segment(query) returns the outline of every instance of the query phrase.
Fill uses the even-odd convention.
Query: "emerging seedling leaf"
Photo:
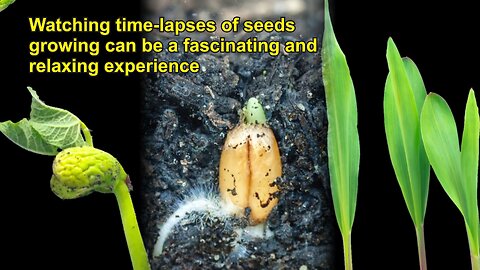
[[[325,27],[323,39],[322,57],[323,61],[323,77],[325,88],[327,106],[328,122],[328,156],[332,195],[336,217],[342,234],[344,247],[346,269],[352,269],[351,250],[351,232],[354,219],[356,204],[360,155],[359,138],[357,128],[357,108],[354,87],[345,56],[340,48],[335,36],[329,13],[328,1],[325,1]]]
[[[40,100],[37,94],[32,88],[28,87],[29,92],[32,96],[30,119],[23,119],[15,124],[11,121],[7,121],[0,123],[0,131],[17,145],[29,151],[40,154],[53,156],[57,154],[59,149],[64,149],[76,146],[92,145],[91,137],[86,126],[82,123],[78,117],[66,110],[46,105],[45,103]],[[82,136],[83,131],[86,141]]]
[[[390,156],[398,182],[401,188],[408,210],[416,228],[420,263],[420,269],[426,269],[426,264],[423,227],[428,195],[429,176],[430,166],[424,148],[420,132],[420,114],[426,95],[426,90],[420,73],[413,61],[407,58],[402,59],[392,39],[390,37],[387,48],[387,60],[390,72],[387,78],[385,89],[384,104],[385,129]]]
[[[456,124],[452,113],[448,105],[444,99],[435,93],[428,94],[421,115],[421,130],[426,152],[435,173],[443,188],[454,203],[459,209],[464,217],[466,225],[472,260],[472,269],[480,270],[479,241],[479,219],[477,190],[478,180],[479,136],[479,116],[477,104],[473,90],[470,90],[465,112],[464,128],[461,147],[460,149]]]
[[[73,199],[87,195],[94,191],[105,193],[114,193],[118,203],[128,247],[132,261],[133,269],[138,270],[149,270],[150,268],[147,255],[137,222],[135,213],[129,191],[129,178],[118,161],[111,155],[93,147],[92,138],[88,129],[85,124],[81,122],[79,118],[66,110],[49,106],[42,102],[34,90],[29,87],[29,91],[32,96],[30,119],[23,119],[17,123],[7,121],[0,124],[0,131],[11,140],[24,149],[40,154],[56,156],[53,166],[53,175],[50,182],[52,191],[59,197],[63,199]],[[58,149],[63,149],[61,153],[57,153]]]

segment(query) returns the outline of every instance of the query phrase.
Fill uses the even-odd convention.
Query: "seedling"
[[[16,123],[9,121],[0,123],[0,131],[17,145],[29,151],[39,154],[56,156],[53,165],[53,175],[50,182],[52,191],[62,199],[72,199],[85,196],[95,191],[103,193],[114,193],[118,203],[133,267],[136,270],[145,270],[150,269],[147,255],[139,229],[129,191],[130,180],[119,162],[111,155],[93,147],[92,137],[86,125],[77,117],[68,111],[47,105],[40,100],[36,92],[29,87],[29,91],[32,96],[30,119],[23,119]],[[62,150],[59,154],[58,149]]]
[[[191,212],[200,212],[205,213],[210,217],[215,217],[225,221],[232,216],[245,216],[246,207],[250,208],[249,221],[250,226],[242,229],[236,229],[237,237],[231,252],[230,257],[241,257],[247,254],[242,242],[248,241],[252,238],[269,238],[272,234],[265,225],[269,214],[278,201],[278,195],[279,189],[275,181],[282,173],[281,159],[277,143],[272,130],[268,127],[263,107],[256,98],[250,98],[243,109],[239,124],[227,134],[221,156],[219,170],[219,186],[220,196],[212,189],[198,188],[194,189],[177,205],[175,210],[160,228],[158,237],[153,252],[153,257],[158,257],[162,254],[165,242],[175,226]]]
[[[426,90],[420,73],[413,61],[407,58],[402,59],[391,37],[388,41],[387,54],[387,59],[390,72],[385,85],[384,107],[385,129],[390,157],[409,212],[415,226],[416,231],[420,268],[423,270],[427,269],[424,235],[423,227],[428,195],[430,165],[425,152],[420,132],[420,114],[426,95]]]
[[[219,171],[219,181],[220,193],[227,204],[237,208],[236,212],[242,215],[246,208],[250,207],[250,224],[253,225],[264,223],[272,209],[278,203],[277,193],[279,189],[275,182],[276,178],[282,176],[282,168],[279,150],[273,131],[267,126],[265,114],[261,105],[256,98],[250,98],[243,110],[242,117],[239,125],[229,132],[225,141],[221,157]]]
[[[355,214],[357,194],[360,154],[359,137],[357,127],[357,110],[354,86],[345,57],[336,39],[329,13],[328,1],[325,0],[325,24],[322,53],[323,65],[323,78],[325,89],[327,107],[328,127],[328,134],[327,138],[329,167],[332,195],[337,222],[340,228],[343,240],[345,269],[352,269],[351,240],[351,232]]]
[[[464,127],[462,141],[460,147],[456,124],[452,113],[446,101],[436,93],[430,93],[427,97],[422,110],[420,122],[422,136],[425,146],[426,153],[434,171],[444,190],[460,211],[464,217],[470,249],[472,270],[480,270],[479,237],[480,228],[477,191],[478,181],[479,139],[479,114],[474,92],[470,90],[465,110]]]

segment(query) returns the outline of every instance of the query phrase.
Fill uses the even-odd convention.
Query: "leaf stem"
[[[344,256],[344,260],[345,270],[353,270],[352,256],[351,239],[351,232],[348,232],[348,234],[342,234],[343,242]]]
[[[114,190],[114,193],[116,197],[120,211],[121,216],[124,230],[131,259],[134,270],[149,270],[150,268],[147,255],[137,222],[135,213],[129,191],[129,189],[125,181],[119,181]]]
[[[468,225],[466,222],[467,233],[469,245],[470,252],[471,258],[471,262],[472,270],[480,270],[480,255],[478,249],[476,248],[474,236],[473,235],[469,229]]]
[[[87,145],[93,147],[93,140],[90,131],[86,125],[82,122],[80,122],[81,130],[85,138]]]
[[[480,268],[480,256],[478,255],[474,255],[472,252],[471,257],[472,270],[479,270]]]
[[[419,260],[420,270],[427,270],[426,250],[425,247],[424,229],[423,224],[419,224],[421,225],[415,226],[416,231],[417,243]]]

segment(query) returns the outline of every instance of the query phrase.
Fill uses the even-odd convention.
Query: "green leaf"
[[[49,106],[42,102],[36,93],[32,88],[27,87],[32,97],[30,120],[24,119],[19,122],[15,123],[8,121],[0,123],[0,131],[16,144],[25,149],[36,153],[48,155],[56,155],[58,149],[63,149],[76,146],[82,146],[87,144],[91,144],[91,137],[85,125],[81,122],[79,118],[66,110]],[[87,140],[87,143],[82,136],[82,130]]]
[[[407,58],[402,59],[391,37],[388,42],[387,51],[387,60],[390,72],[388,76],[385,88],[384,105],[385,129],[390,156],[398,182],[401,188],[403,196],[412,219],[416,227],[423,225],[428,197],[429,176],[430,166],[425,152],[420,132],[420,125],[419,112],[421,111],[426,95],[426,90],[420,73],[413,61]]]
[[[7,8],[10,5],[14,2],[16,1],[14,0],[0,0],[0,12]]]
[[[433,169],[442,186],[452,200],[460,210],[464,204],[462,193],[463,190],[461,162],[459,144],[456,124],[452,113],[448,105],[444,99],[435,93],[430,93],[427,97],[421,115],[421,130],[426,152]]]
[[[353,225],[356,205],[360,154],[359,137],[357,129],[357,111],[356,100],[353,82],[350,73],[345,57],[336,39],[328,10],[328,0],[325,3],[325,27],[323,39],[322,57],[323,61],[323,79],[325,87],[328,121],[328,156],[332,195],[336,217],[341,231],[342,235],[349,236]]]
[[[13,123],[12,121],[7,121],[0,124],[0,131],[8,138],[19,146],[25,149],[35,153],[46,155],[51,155],[53,156],[57,154],[57,148],[47,143],[36,130],[32,128],[32,127],[27,119],[23,119],[17,123]]]
[[[32,96],[30,119],[30,123],[34,129],[38,131],[43,138],[50,144],[62,149],[70,147],[86,145],[81,133],[81,120],[73,114],[66,110],[50,106],[47,105],[40,100],[36,92],[32,88],[28,87],[28,89]]]
[[[461,151],[459,145],[457,129],[453,115],[446,101],[438,95],[433,93],[428,95],[423,108],[421,116],[421,129],[427,155],[438,179],[448,195],[464,216],[468,234],[472,255],[479,256],[479,219],[477,189],[478,179],[479,137],[479,118],[478,109],[473,90],[471,90],[468,99],[465,114]]]
[[[464,126],[461,149],[461,160],[463,175],[465,183],[466,209],[465,211],[467,216],[465,217],[468,227],[469,234],[471,234],[470,239],[477,239],[471,243],[474,248],[475,253],[479,255],[479,223],[478,200],[477,190],[478,182],[479,150],[479,114],[474,92],[472,88],[469,93],[465,113]]]

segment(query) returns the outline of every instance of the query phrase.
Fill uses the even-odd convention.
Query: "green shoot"
[[[478,180],[479,140],[479,115],[476,101],[474,91],[470,90],[465,111],[464,126],[462,143],[460,147],[456,124],[452,113],[446,101],[441,97],[434,93],[430,93],[426,98],[421,115],[421,131],[427,155],[437,177],[446,193],[458,208],[464,217],[471,254],[471,262],[473,270],[480,270],[479,237],[479,218],[477,190]]]
[[[32,88],[27,87],[32,97],[30,119],[23,119],[15,124],[11,121],[6,121],[0,124],[0,131],[13,142],[26,150],[39,154],[54,156],[59,153],[57,149],[65,149],[70,147],[87,145],[88,144],[93,145],[90,133],[84,124],[73,114],[63,109],[53,107],[47,105],[40,100],[37,94]],[[82,131],[87,141],[86,143],[82,136]]]
[[[420,114],[426,95],[426,90],[420,73],[413,61],[407,58],[402,59],[392,39],[390,37],[387,48],[387,59],[390,72],[387,78],[385,89],[384,106],[385,129],[390,156],[398,182],[402,191],[407,207],[416,229],[420,269],[425,270],[427,267],[423,227],[428,195],[430,165],[425,152],[420,131]]]
[[[28,87],[32,98],[30,119],[23,119],[16,123],[9,121],[0,123],[0,131],[8,138],[19,146],[29,151],[39,154],[55,156],[53,167],[53,174],[50,184],[53,192],[62,199],[73,199],[88,195],[94,191],[104,193],[114,193],[116,197],[120,210],[122,221],[134,270],[146,270],[150,269],[148,258],[138,226],[128,187],[129,179],[119,162],[111,155],[93,147],[92,137],[86,125],[75,115],[65,110],[49,106],[42,102],[34,90]],[[58,154],[58,148],[63,150]]]
[[[329,12],[328,1],[325,1],[325,24],[322,53],[323,65],[323,77],[326,95],[328,126],[328,156],[332,195],[336,217],[343,239],[345,269],[352,269],[351,234],[355,213],[357,194],[360,154],[359,137],[357,129],[357,110],[354,86],[345,57],[336,39],[333,29]]]
[[[248,124],[263,124],[267,123],[265,113],[263,109],[263,107],[260,103],[256,98],[250,98],[245,106],[242,110],[243,111],[242,116],[244,118],[243,121]]]

